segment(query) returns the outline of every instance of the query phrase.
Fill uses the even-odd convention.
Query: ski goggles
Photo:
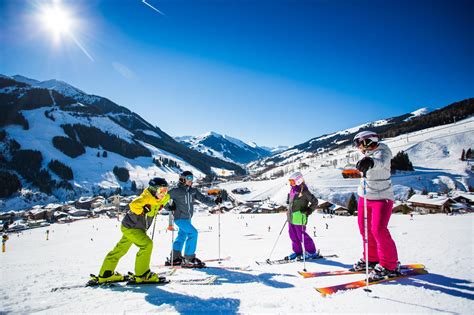
[[[358,147],[363,146],[364,148],[368,148],[369,147],[374,143],[373,139],[369,138],[365,139],[358,139],[354,140],[354,146]]]
[[[166,194],[168,191],[168,187],[158,187],[157,190],[157,194]]]
[[[193,181],[194,178],[193,175],[188,175],[184,177],[186,180],[187,181]]]

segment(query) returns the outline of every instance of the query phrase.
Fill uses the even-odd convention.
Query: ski
[[[298,259],[290,260],[286,259],[272,260],[267,259],[266,261],[256,261],[256,264],[259,265],[272,265],[283,264],[299,262],[303,262],[303,259]],[[320,259],[329,258],[334,258],[339,256],[335,254],[331,254],[333,255],[325,255],[323,256],[321,255],[315,258],[310,259],[306,259],[307,262],[316,260]]]
[[[121,283],[129,281],[130,279],[129,275],[125,275],[123,280],[119,281],[100,283],[91,279],[85,285],[83,284],[79,284],[66,286],[56,287],[51,289],[51,292],[53,292],[78,288],[89,287],[97,286],[104,287],[111,287],[115,286],[116,283]],[[173,275],[178,270],[175,268],[173,268],[166,271],[158,273],[159,276],[164,277]],[[91,274],[90,276],[92,277],[96,277],[97,276]]]
[[[153,285],[158,286],[171,284],[190,285],[209,285],[214,283],[218,278],[218,277],[214,275],[212,276],[208,276],[203,278],[183,279],[167,279],[164,277],[158,282],[142,282],[138,283],[133,281],[134,280],[129,281],[124,285],[126,286],[128,285],[133,286],[141,286],[139,285],[151,286]]]
[[[224,269],[228,270],[247,271],[251,269],[251,267],[249,266],[243,266],[245,267],[237,266],[207,266],[196,268],[185,268],[179,265],[175,266],[172,267],[175,269],[187,269],[191,270],[195,269],[199,270],[200,269]],[[169,267],[171,266],[166,266]]]
[[[299,274],[305,278],[321,277],[328,276],[344,275],[357,274],[365,273],[365,270],[360,271],[342,270],[337,270],[335,271],[310,272],[298,271]],[[423,269],[426,267],[422,264],[406,264],[400,266],[401,270],[410,269]]]
[[[326,287],[318,288],[314,288],[323,296],[333,294],[337,292],[342,291],[353,289],[361,288],[366,286],[366,280],[360,280],[358,281],[350,282],[342,284]],[[403,272],[400,276],[388,278],[376,281],[370,282],[369,281],[369,285],[372,285],[390,281],[392,281],[409,277],[414,276],[426,274],[429,272],[424,269],[409,269]]]

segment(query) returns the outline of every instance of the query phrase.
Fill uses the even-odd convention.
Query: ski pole
[[[172,234],[171,241],[171,259],[170,263],[171,267],[173,267],[174,257],[173,258],[174,254],[173,244],[174,242],[174,217],[172,211],[170,211],[169,214],[169,225],[167,229],[167,230],[171,230]]]
[[[221,206],[219,203],[218,210],[218,263],[221,264],[221,223],[220,219],[221,211]]]
[[[305,225],[301,225],[301,239],[303,251],[303,262],[304,266],[303,267],[303,271],[306,272],[306,261],[305,257],[306,255],[306,251],[304,241]]]
[[[156,217],[157,213],[156,212],[153,220],[154,221],[153,225],[152,238],[153,241],[154,237],[156,224]]]
[[[365,251],[366,273],[366,288],[363,290],[367,292],[373,292],[368,288],[369,286],[369,276],[368,267],[369,263],[368,258],[368,228],[367,207],[367,189],[366,176],[366,172],[364,172],[363,175],[363,184],[364,206],[364,247]]]
[[[284,225],[283,225],[277,238],[274,244],[269,256],[267,260],[270,260],[277,243],[287,223],[287,219],[285,219]]]

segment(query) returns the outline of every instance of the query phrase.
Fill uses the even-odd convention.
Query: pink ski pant
[[[367,212],[368,234],[368,258],[369,262],[377,262],[385,268],[390,270],[394,270],[397,267],[398,257],[396,246],[392,238],[388,229],[388,224],[391,216],[393,204],[393,200],[367,200]],[[364,199],[360,196],[358,203],[358,223],[361,236],[363,241],[365,236],[364,229]],[[363,256],[365,261],[365,246],[363,246]]]

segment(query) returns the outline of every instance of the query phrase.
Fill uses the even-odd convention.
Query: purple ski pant
[[[304,245],[306,252],[312,254],[316,252],[316,248],[314,243],[310,236],[306,232],[306,225],[295,225],[288,222],[289,231],[289,235],[292,242],[292,246],[293,252],[299,255],[303,253],[302,242],[301,240],[304,239]]]

